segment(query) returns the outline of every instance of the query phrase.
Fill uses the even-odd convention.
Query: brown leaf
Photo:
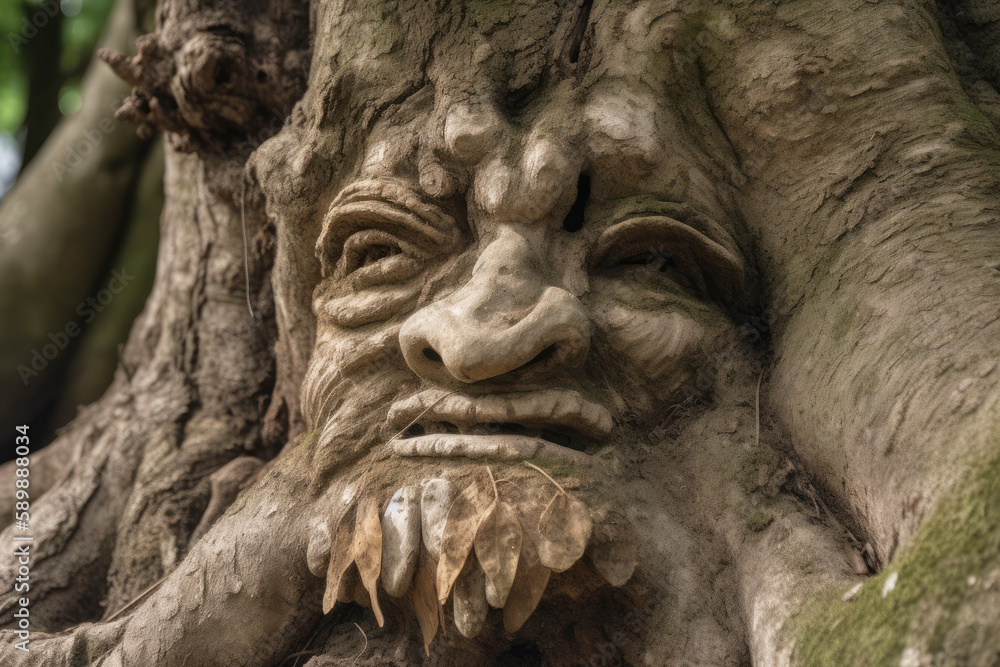
[[[537,546],[540,563],[556,572],[566,571],[583,555],[592,530],[592,521],[585,505],[575,498],[564,492],[559,492],[550,502],[540,517],[538,526],[539,538]]]
[[[355,565],[348,570],[348,575],[345,581],[345,586],[353,582],[353,587],[350,592],[345,591],[350,598],[347,602],[352,602],[364,608],[372,608],[371,599],[370,595],[362,582]]]
[[[503,610],[504,627],[510,634],[519,630],[538,605],[550,578],[551,570],[540,563],[535,546],[529,536],[522,540],[521,551],[513,584]]]
[[[362,582],[370,597],[372,608],[379,626],[384,626],[384,618],[379,605],[377,590],[377,583],[381,568],[382,537],[381,524],[379,519],[378,504],[372,496],[362,500],[359,504],[357,512],[357,519],[353,545],[354,557]]]
[[[489,604],[497,609],[504,606],[515,576],[522,540],[521,528],[514,507],[503,501],[493,503],[480,524],[474,543],[476,556],[491,586],[486,588]]]
[[[324,614],[329,612],[337,601],[343,597],[342,582],[348,569],[354,561],[353,548],[353,523],[352,518],[348,513],[342,520],[332,541],[330,557],[327,571],[326,586],[323,602],[323,610]]]
[[[367,599],[367,594],[361,582],[357,568],[353,561],[344,574],[341,580],[337,601],[344,603],[352,603],[356,602],[365,607],[370,607],[370,600]],[[364,592],[364,600],[358,602],[358,597],[357,592],[359,589]]]
[[[445,615],[444,606],[439,604],[437,605],[439,620],[439,624],[442,629],[446,628],[447,621]]]
[[[488,507],[489,497],[483,492],[479,483],[474,480],[458,496],[452,504],[446,520],[441,546],[441,557],[437,569],[437,590],[439,602],[443,605],[447,599],[454,581],[461,572],[467,557],[473,546],[476,533]]]
[[[440,607],[435,589],[435,574],[436,566],[425,547],[420,555],[414,581],[413,594],[414,606],[418,622],[422,632],[426,653],[429,657],[429,647],[437,632],[439,625],[439,611]]]
[[[457,490],[452,482],[445,479],[437,478],[428,480],[423,483],[420,501],[421,521],[421,532],[424,544],[428,549],[432,558],[436,561],[440,559],[441,540],[448,512],[457,494]]]
[[[470,554],[461,573],[455,582],[453,593],[453,614],[456,627],[463,636],[470,639],[475,638],[481,630],[487,615],[488,607],[485,589],[486,585],[486,577],[475,556]]]

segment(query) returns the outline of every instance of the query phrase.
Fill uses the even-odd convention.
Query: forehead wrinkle
[[[474,171],[475,179],[469,209],[491,216],[502,215],[504,221],[531,224],[549,220],[560,223],[576,198],[576,182],[585,161],[580,149],[581,123],[577,120],[566,120],[566,116],[578,117],[579,104],[554,90],[549,97],[549,102],[536,113],[535,119],[522,142],[512,143],[505,156],[497,153],[478,165]]]

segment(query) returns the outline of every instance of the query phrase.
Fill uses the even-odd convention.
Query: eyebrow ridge
[[[321,231],[316,243],[316,251],[324,267],[330,263],[330,255],[340,251],[347,236],[361,230],[374,227],[378,221],[385,221],[421,235],[427,240],[444,249],[450,248],[459,238],[457,222],[432,202],[428,201],[406,182],[399,179],[367,179],[353,183],[342,190],[333,201],[324,218]]]

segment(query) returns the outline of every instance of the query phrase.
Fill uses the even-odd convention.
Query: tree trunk
[[[0,251],[0,280],[5,288],[0,299],[7,323],[0,335],[5,374],[0,379],[0,394],[4,399],[0,412],[3,422],[31,424],[37,445],[51,443],[55,428],[66,424],[68,419],[52,424],[62,416],[74,416],[78,404],[94,401],[110,381],[98,368],[86,366],[108,353],[95,343],[94,328],[114,329],[115,314],[125,310],[124,333],[138,311],[125,303],[145,297],[152,281],[151,243],[147,251],[129,256],[120,253],[129,234],[137,234],[149,220],[142,207],[160,205],[154,186],[140,190],[143,172],[159,168],[162,182],[162,157],[135,134],[133,127],[114,118],[115,108],[131,89],[101,63],[94,61],[82,85],[83,108],[60,125],[2,200],[0,215],[4,236]],[[133,51],[132,43],[142,30],[149,2],[120,0],[111,15],[100,45]],[[69,375],[85,369],[89,382],[102,383],[97,394],[67,389]],[[112,271],[123,271],[133,277],[123,286]],[[119,337],[110,347],[116,366]],[[59,405],[60,398],[67,402],[82,397],[82,402]]]
[[[49,447],[71,452],[75,462],[62,481],[31,505],[30,530],[9,526],[0,540],[31,534],[30,653],[17,649],[18,562],[0,563],[0,654],[7,665],[89,665],[470,664],[990,664],[1000,650],[997,402],[998,187],[997,80],[990,33],[1000,19],[989,3],[718,2],[400,3],[213,3],[165,0],[136,57],[102,55],[134,89],[119,115],[167,136],[165,190],[156,283],[125,348],[114,385]],[[435,493],[447,486],[438,542],[433,537]]]

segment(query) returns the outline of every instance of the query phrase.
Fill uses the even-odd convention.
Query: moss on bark
[[[995,455],[973,469],[966,480],[942,500],[914,538],[880,574],[871,578],[853,597],[844,601],[845,591],[832,589],[814,598],[790,620],[786,630],[795,634],[794,664],[821,665],[940,664],[993,665],[1000,655],[1000,638],[995,631],[1000,615],[1000,527],[995,518],[1000,502],[1000,456]],[[1000,449],[1000,422],[995,423],[990,438],[990,450]]]

